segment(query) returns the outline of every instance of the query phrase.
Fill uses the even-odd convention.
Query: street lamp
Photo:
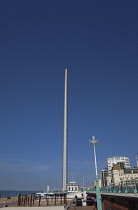
[[[98,172],[97,167],[96,152],[96,146],[100,145],[99,144],[98,140],[95,139],[95,136],[92,136],[92,140],[89,140],[89,146],[92,147],[93,145],[94,149],[94,155],[95,165],[96,179],[96,192],[97,204],[98,210],[102,210],[101,199],[101,195],[99,185]]]

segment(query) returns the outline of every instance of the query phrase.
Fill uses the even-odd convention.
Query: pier
[[[34,195],[36,194],[28,196],[26,195],[19,195],[18,198],[18,206],[34,206],[32,207],[37,206],[60,206],[58,205],[62,206],[66,205],[67,202],[66,193],[57,193],[53,194],[46,194],[46,196],[44,197]]]

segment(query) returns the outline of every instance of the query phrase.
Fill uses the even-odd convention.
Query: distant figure
[[[75,201],[73,201],[73,206],[75,206]]]
[[[7,199],[11,199],[12,198],[8,195],[7,194]]]
[[[18,204],[20,207],[21,201],[21,194],[19,194],[18,197]]]
[[[8,207],[8,205],[6,201],[4,201],[4,207]]]

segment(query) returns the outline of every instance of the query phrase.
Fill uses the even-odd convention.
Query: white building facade
[[[119,183],[120,182],[124,183],[125,182],[127,181],[129,185],[133,184],[135,178],[136,179],[138,180],[138,168],[133,168],[125,169],[121,168],[118,170],[113,167],[112,174],[112,183],[116,184],[115,185]]]
[[[107,166],[107,170],[109,171],[113,170],[112,169],[113,164],[115,164],[119,162],[123,162],[125,167],[126,168],[130,168],[130,162],[128,157],[120,156],[115,157],[107,158],[106,164]]]
[[[111,178],[113,164],[117,164],[119,162],[124,163],[124,167],[126,168],[130,168],[130,162],[128,157],[121,156],[117,156],[115,157],[107,158],[106,162],[107,168],[107,178],[106,176],[107,181],[107,185],[111,184],[111,182],[112,176]]]
[[[67,192],[75,192],[75,193],[79,191],[79,185],[75,182],[69,182],[71,183],[67,184]]]

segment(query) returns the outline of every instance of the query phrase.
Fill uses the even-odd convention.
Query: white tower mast
[[[67,120],[68,116],[68,105],[67,107],[68,103],[68,71],[69,70],[65,69],[65,80],[64,95],[64,132],[63,147],[63,167],[62,182],[62,187],[63,191],[66,191],[67,177],[67,155],[68,149],[67,151],[68,147],[68,118]]]

